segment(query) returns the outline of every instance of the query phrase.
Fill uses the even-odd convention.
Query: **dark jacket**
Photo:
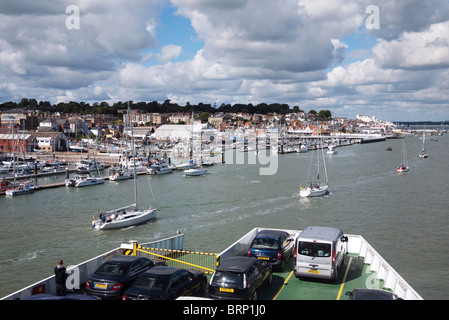
[[[65,267],[58,268],[57,265],[54,270],[55,276],[55,281],[57,285],[64,285],[67,278],[66,269]]]

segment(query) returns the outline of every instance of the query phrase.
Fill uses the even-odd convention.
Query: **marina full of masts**
[[[207,123],[194,119],[193,112],[184,124],[165,124],[150,127],[133,125],[137,163],[133,163],[130,151],[132,147],[129,138],[129,127],[123,126],[119,131],[105,125],[101,131],[87,127],[88,132],[78,141],[70,140],[70,135],[63,132],[53,132],[50,139],[43,139],[37,130],[18,130],[9,126],[1,129],[0,138],[3,147],[0,156],[0,177],[2,181],[9,180],[72,172],[94,175],[103,169],[131,167],[139,173],[151,173],[150,165],[159,162],[169,165],[173,170],[180,169],[184,162],[190,162],[199,167],[227,162],[224,156],[225,151],[232,149],[238,152],[300,153],[319,148],[332,148],[354,144],[375,142],[415,135],[438,136],[448,131],[445,124],[430,126],[401,126],[391,122],[378,120],[373,117],[357,116],[357,120],[348,120],[344,118],[335,118],[327,121],[302,119],[297,114],[271,115],[269,120],[253,121],[253,116],[248,118],[243,115],[230,115],[210,116]]]

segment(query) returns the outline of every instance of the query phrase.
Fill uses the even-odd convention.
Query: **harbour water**
[[[92,216],[97,216],[100,209],[108,210],[134,202],[133,181],[106,182],[100,185],[77,189],[64,187],[39,191],[32,194],[12,198],[0,196],[0,298],[50,275],[58,259],[63,259],[66,266],[77,264],[132,240],[147,242],[171,236],[179,231],[185,234],[185,249],[219,253],[255,226],[292,229],[301,229],[309,225],[338,226],[348,233],[362,235],[424,299],[449,299],[449,244],[447,237],[449,199],[448,195],[449,167],[449,137],[445,135],[427,139],[428,159],[418,158],[422,143],[421,137],[412,136],[404,138],[411,172],[398,175],[395,170],[402,160],[402,140],[397,140],[341,147],[336,155],[325,155],[331,193],[327,196],[312,199],[299,197],[299,185],[310,181],[310,171],[315,172],[315,164],[311,159],[316,151],[278,155],[278,169],[275,175],[260,175],[258,164],[220,164],[209,168],[209,174],[201,177],[183,177],[181,171],[159,176],[138,176],[139,205],[158,207],[158,220],[144,225],[119,230],[101,231],[90,228]],[[39,185],[62,181],[64,175],[39,179]],[[385,151],[386,146],[391,146],[394,151]]]

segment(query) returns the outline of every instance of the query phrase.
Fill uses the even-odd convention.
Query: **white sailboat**
[[[327,172],[324,155],[323,146],[319,145],[317,145],[317,159],[318,165],[317,163],[318,170],[317,179],[315,182],[311,183],[306,187],[300,187],[300,196],[303,197],[317,197],[325,195],[329,192],[328,187],[328,181]],[[321,154],[323,159],[323,163],[325,174],[325,183],[321,183],[320,178],[320,148],[321,150]]]
[[[410,168],[409,168],[406,154],[405,143],[403,139],[402,157],[402,161],[401,165],[397,167],[396,172],[398,173],[402,173],[409,172],[410,170]]]
[[[185,170],[184,171],[184,176],[201,176],[207,174],[207,170],[202,167],[203,166],[199,166],[197,167]]]
[[[102,230],[123,228],[140,224],[145,223],[156,218],[157,209],[150,208],[142,210],[138,208],[137,193],[137,175],[136,170],[133,171],[134,179],[134,204],[124,207],[112,210],[100,215],[100,219],[93,219],[92,224],[92,228],[94,228]],[[133,126],[131,125],[132,146],[133,158],[135,162],[135,155],[133,131]],[[128,104],[128,114],[130,114],[130,109]]]
[[[426,148],[425,150],[426,144],[426,134],[424,129],[423,132],[423,139],[422,150],[420,154],[419,155],[420,158],[427,158],[428,156],[427,152],[426,154]]]

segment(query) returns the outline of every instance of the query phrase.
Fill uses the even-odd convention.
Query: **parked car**
[[[254,257],[234,256],[229,258],[218,266],[211,278],[209,288],[209,294],[212,299],[224,299],[257,300],[259,290],[263,284],[271,284],[272,280],[272,267],[267,261],[261,260]]]
[[[349,296],[349,300],[402,300],[402,299],[392,292],[378,289],[367,289],[361,288],[363,289],[354,289],[356,290],[346,292],[346,295]]]
[[[294,239],[289,233],[281,230],[261,230],[253,240],[248,250],[248,256],[252,256],[266,261],[272,265],[272,267],[278,269],[283,273],[285,266],[285,261],[292,256],[294,245]]]
[[[203,296],[206,294],[207,286],[207,277],[203,272],[190,270],[186,270],[181,268],[169,267],[155,267],[146,271],[139,276],[125,292],[123,296],[123,300],[173,300],[181,296],[189,296],[196,295]]]
[[[103,299],[120,299],[124,291],[128,288],[132,281],[136,279],[140,274],[157,265],[166,265],[166,263],[162,261],[152,260],[143,257],[129,256],[117,256],[105,262],[90,276],[86,282],[86,293],[93,296]]]

